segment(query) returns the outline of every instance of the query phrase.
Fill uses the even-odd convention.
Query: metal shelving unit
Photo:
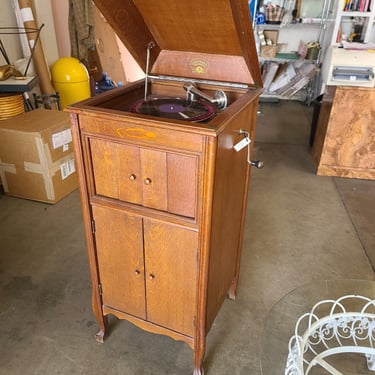
[[[302,35],[305,30],[313,28],[318,28],[316,42],[319,43],[318,56],[313,60],[303,60],[307,63],[313,63],[315,67],[316,71],[315,77],[307,83],[303,90],[306,91],[302,94],[294,95],[286,98],[271,92],[266,92],[262,94],[261,99],[269,100],[286,99],[301,100],[309,104],[319,95],[320,85],[320,67],[324,54],[325,48],[323,48],[326,35],[327,26],[328,22],[334,22],[331,16],[332,0],[322,0],[321,17],[314,17],[303,20],[303,22],[297,22],[277,25],[273,24],[256,24],[256,18],[253,14],[253,23],[255,32],[262,30],[278,30],[281,34],[285,30],[290,32],[293,31]],[[300,60],[297,58],[277,57],[265,57],[259,56],[259,60],[262,65],[266,62],[275,62],[279,64],[292,63]],[[306,33],[306,38],[310,37],[310,33]],[[260,1],[257,1],[257,6],[259,6]]]

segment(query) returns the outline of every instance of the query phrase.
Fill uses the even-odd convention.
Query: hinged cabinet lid
[[[97,7],[113,28],[116,33],[141,67],[145,72],[146,66],[146,53],[148,44],[152,41],[155,45],[150,52],[150,72],[154,74],[242,83],[261,86],[262,82],[261,77],[247,0],[163,0],[159,1],[151,0],[93,0]]]

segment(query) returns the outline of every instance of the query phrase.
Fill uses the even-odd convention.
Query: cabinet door
[[[140,148],[135,146],[121,145],[119,144],[115,146],[116,153],[117,171],[118,197],[120,200],[137,204],[143,204],[142,189],[142,177],[140,153]]]
[[[175,153],[167,153],[167,182],[168,211],[177,214],[188,217],[196,217],[197,190],[198,186],[198,180],[197,176],[198,170],[198,158],[193,156],[188,156]]]
[[[115,144],[94,138],[90,138],[90,151],[93,170],[93,177],[95,185],[95,190],[96,194],[117,199],[119,198],[118,189],[118,180],[117,163],[118,165],[116,154]]]
[[[93,170],[93,174],[96,194],[137,204],[142,204],[142,188],[140,151],[139,147],[123,145],[95,138],[90,138],[90,147]]]
[[[154,323],[182,333],[189,336],[193,336],[197,297],[197,265],[198,237],[197,232],[166,223],[144,218],[144,227],[145,265],[147,312],[147,320]]]
[[[95,138],[90,138],[90,150],[93,169],[93,177],[96,194],[180,215],[188,217],[195,217],[196,213],[198,174],[198,157],[177,153],[139,147],[112,142]]]
[[[167,167],[166,152],[148,149],[140,149],[141,159],[141,176],[143,185],[142,189],[143,199],[143,205],[147,207],[155,208],[160,210],[167,211]]]
[[[142,219],[115,209],[94,206],[92,207],[95,224],[95,236],[99,276],[102,289],[102,298],[103,304],[141,318],[146,319],[145,299],[144,290],[145,286],[144,279],[144,266],[142,228]]]
[[[143,204],[144,206],[166,211],[180,215],[190,217],[195,217],[197,197],[197,185],[198,181],[197,177],[198,165],[197,157],[178,154],[176,153],[159,151],[147,149],[140,149],[143,186]]]

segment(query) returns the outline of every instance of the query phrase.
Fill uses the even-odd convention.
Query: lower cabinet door
[[[144,265],[142,229],[142,217],[131,215],[122,211],[105,207],[93,206],[93,216],[95,224],[95,235],[99,275],[102,291],[102,300],[104,305],[114,308],[146,320],[145,282],[144,281]]]
[[[198,232],[167,223],[144,218],[145,275],[146,283],[147,320],[192,337],[194,336],[194,326],[196,310],[197,294]]]
[[[102,300],[104,305],[127,313],[161,326],[192,337],[194,336],[194,329],[197,299],[198,235],[196,231],[168,223],[130,214],[117,209],[94,205],[92,208],[95,225],[95,235],[98,267],[100,283],[102,288]]]

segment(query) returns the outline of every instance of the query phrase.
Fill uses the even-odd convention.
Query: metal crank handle
[[[250,159],[249,164],[252,166],[260,169],[264,167],[264,162],[259,160],[251,160]]]
[[[250,160],[250,142],[251,144],[250,133],[247,131],[239,128],[238,133],[243,135],[244,137],[243,139],[233,146],[234,150],[237,152],[241,150],[247,146],[247,162],[251,165],[249,166],[255,167],[261,169],[264,165],[263,161],[257,160]]]

